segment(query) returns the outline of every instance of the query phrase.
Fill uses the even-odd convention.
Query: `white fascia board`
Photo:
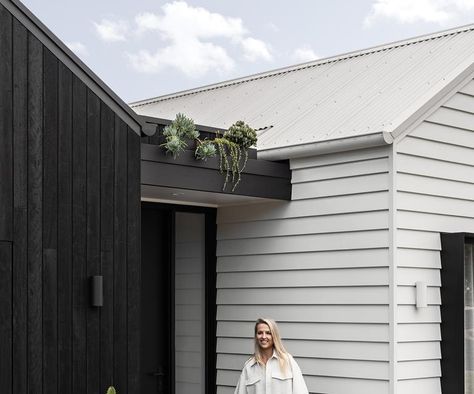
[[[393,140],[391,133],[384,131],[351,137],[316,142],[305,144],[259,150],[257,154],[258,159],[271,160],[282,160],[314,156],[319,155],[353,150],[392,144]]]

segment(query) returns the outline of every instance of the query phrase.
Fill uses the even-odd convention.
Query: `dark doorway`
[[[172,212],[163,210],[150,209],[142,210],[142,266],[141,275],[142,281],[141,304],[142,347],[141,356],[141,366],[142,374],[141,383],[142,393],[169,394],[172,379],[173,351],[172,344],[170,340],[173,328],[171,323],[173,322],[171,296],[172,298],[172,244],[173,240],[172,233]]]
[[[141,349],[142,393],[173,394],[210,394],[215,392],[215,345],[216,325],[215,278],[216,258],[215,254],[216,238],[215,229],[216,209],[162,204],[142,203],[142,246]]]

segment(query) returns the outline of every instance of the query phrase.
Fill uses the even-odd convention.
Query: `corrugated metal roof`
[[[185,113],[198,123],[225,129],[237,120],[242,119],[255,128],[267,128],[259,135],[258,150],[265,150],[358,136],[382,132],[394,132],[430,100],[455,81],[455,76],[472,68],[474,57],[474,25],[464,27],[316,61],[179,93],[142,101],[132,104],[133,109],[141,114],[173,119],[177,112]]]

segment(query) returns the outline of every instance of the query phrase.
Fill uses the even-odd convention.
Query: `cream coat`
[[[289,355],[290,363],[290,368],[283,372],[280,368],[278,356],[273,352],[273,356],[268,360],[265,368],[258,364],[253,357],[245,364],[234,394],[309,394],[300,369],[298,365],[291,355]]]

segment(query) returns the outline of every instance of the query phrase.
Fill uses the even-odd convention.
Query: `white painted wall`
[[[398,250],[396,255],[398,292],[398,393],[435,394],[441,393],[440,382],[440,339],[440,288],[441,282],[440,267],[440,232],[474,232],[474,80],[469,83],[396,145],[397,191],[396,197]],[[415,306],[415,281],[425,281],[428,286],[428,307],[417,310]]]
[[[389,392],[390,364],[390,310],[389,273],[390,255],[389,210],[390,202],[389,147],[385,147],[291,161],[293,189],[292,201],[222,208],[218,208],[217,279],[217,381],[219,394],[232,393],[244,363],[252,352],[253,323],[260,316],[273,318],[279,322],[286,346],[301,366],[311,393],[380,394]],[[411,288],[401,289],[402,299],[412,302]],[[402,337],[408,340],[416,336],[415,330],[410,330]],[[406,310],[407,319],[411,318],[412,311]],[[423,354],[422,344],[417,353]]]
[[[204,297],[205,281],[205,218],[203,214],[194,213],[176,212],[175,284],[175,374],[176,394],[205,394],[204,380],[205,368],[205,301]]]

